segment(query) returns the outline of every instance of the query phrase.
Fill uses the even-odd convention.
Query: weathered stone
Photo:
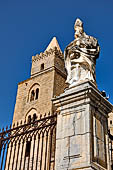
[[[80,139],[81,139],[80,135],[76,135],[78,136],[74,136],[70,137],[70,149],[69,156],[75,158],[73,157],[77,158],[75,157],[80,157],[81,152],[80,151],[80,146],[81,142]]]
[[[55,110],[54,106],[52,105],[51,98],[59,95],[63,93],[64,89],[66,86],[65,84],[66,76],[63,59],[61,57],[61,51],[57,41],[54,37],[52,41],[46,50],[46,52],[42,53],[39,55],[33,56],[33,58],[31,70],[31,77],[28,79],[18,84],[18,88],[16,100],[14,115],[13,119],[13,123],[20,120],[25,120],[29,114],[31,115],[35,113],[36,113],[38,118],[40,118],[41,113],[43,117],[44,113],[48,114],[50,112],[52,115]],[[30,101],[30,97],[31,93],[32,90],[36,90],[37,87],[39,90],[39,92],[38,98],[39,99]],[[41,70],[41,64],[45,64],[43,70]],[[49,51],[51,51],[51,52],[49,56]],[[41,57],[40,59],[39,61],[39,57]],[[35,95],[34,98],[36,97]],[[50,49],[51,46],[51,50]]]
[[[98,43],[96,39],[91,36],[86,35],[86,34],[83,29],[83,24],[81,20],[79,19],[77,19],[74,26],[75,30],[75,40],[70,43],[65,49],[64,54],[65,61],[65,65],[67,72],[68,73],[66,82],[69,83],[70,87],[71,87],[87,79],[93,81],[96,85],[96,80],[95,69],[96,59],[98,58],[100,49]]]
[[[97,89],[95,85],[88,81],[79,84],[72,88],[67,89],[65,92],[53,100],[54,105],[57,107],[57,111],[61,113],[58,115],[57,126],[56,151],[56,168],[55,170],[59,170],[60,168],[63,170],[72,170],[79,169],[83,170],[88,169],[106,169],[108,170],[110,166],[109,161],[108,163],[104,156],[105,151],[107,156],[109,160],[109,154],[108,143],[107,143],[103,140],[102,136],[104,135],[106,141],[108,140],[107,127],[107,121],[108,113],[112,111],[112,106],[101,94]],[[97,121],[97,126],[93,123],[93,118],[96,116],[98,120],[101,120],[102,124]],[[95,138],[96,134],[100,139],[99,145],[95,142]],[[95,149],[97,150],[96,153],[99,149],[99,155],[96,159],[95,153]],[[102,129],[102,126],[104,126],[104,132],[100,131],[100,128]],[[66,143],[67,139],[69,139],[69,140],[68,144]],[[62,148],[61,150],[59,146],[59,144]],[[97,133],[97,130],[95,129],[99,129]],[[103,144],[104,142],[104,146],[103,148]],[[59,159],[58,163],[57,159]],[[66,159],[67,161],[64,160]]]
[[[55,163],[56,169],[65,169],[69,167],[69,141],[70,143],[69,138],[63,138],[65,139],[60,139],[56,140],[56,156]]]

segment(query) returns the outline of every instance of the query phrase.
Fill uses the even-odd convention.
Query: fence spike
[[[44,117],[46,117],[46,113],[45,112]]]
[[[13,127],[15,127],[15,123],[14,122]]]
[[[49,110],[48,116],[50,116],[50,112]]]
[[[20,125],[22,125],[22,119],[20,122]]]
[[[19,124],[19,122],[17,122],[17,127]]]
[[[10,124],[9,128],[11,129],[12,125]]]
[[[2,129],[2,133],[4,130],[4,126]]]
[[[6,132],[8,129],[8,124],[6,127]]]
[[[42,118],[42,114],[40,114],[40,120]]]

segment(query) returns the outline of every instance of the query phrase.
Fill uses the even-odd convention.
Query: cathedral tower
[[[58,96],[59,95],[64,91],[65,85],[65,80],[66,76],[65,72],[64,63],[62,52],[56,39],[56,37],[54,37],[45,51],[39,55],[37,54],[36,56],[32,56],[32,60],[31,77],[28,79],[18,84],[18,88],[16,102],[13,120],[13,123],[20,120],[28,120],[35,119],[40,117],[40,115],[44,116],[45,112],[47,115],[48,113],[52,114],[55,110],[53,106],[51,101],[52,97]]]

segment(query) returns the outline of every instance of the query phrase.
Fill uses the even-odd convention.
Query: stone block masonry
[[[57,41],[55,37],[53,39],[44,53],[40,53],[40,55],[33,56],[32,59],[31,77],[28,79],[24,81],[19,83],[18,88],[16,100],[13,122],[14,123],[21,120],[27,121],[29,116],[30,116],[32,120],[35,113],[37,119],[41,116],[40,115],[44,116],[44,115],[49,113],[52,114],[54,113],[56,109],[53,105],[51,101],[52,98],[61,94],[64,90],[66,86],[65,82],[66,78],[66,75],[64,65],[63,55],[61,51]]]
[[[108,140],[108,136],[107,129],[108,131],[107,123],[108,113],[111,112],[112,106],[100,93],[92,82],[88,81],[85,81],[73,87],[68,89],[62,94],[58,97],[53,99],[53,103],[57,108],[57,112],[59,113],[57,123],[56,146],[56,147],[55,170],[73,170],[77,169],[86,170],[94,170],[92,169],[106,170],[104,169],[110,170],[109,155]]]

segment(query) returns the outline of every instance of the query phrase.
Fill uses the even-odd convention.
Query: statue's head
[[[77,38],[81,36],[84,31],[83,28],[83,23],[78,17],[75,22],[74,28],[75,32],[75,38]]]

